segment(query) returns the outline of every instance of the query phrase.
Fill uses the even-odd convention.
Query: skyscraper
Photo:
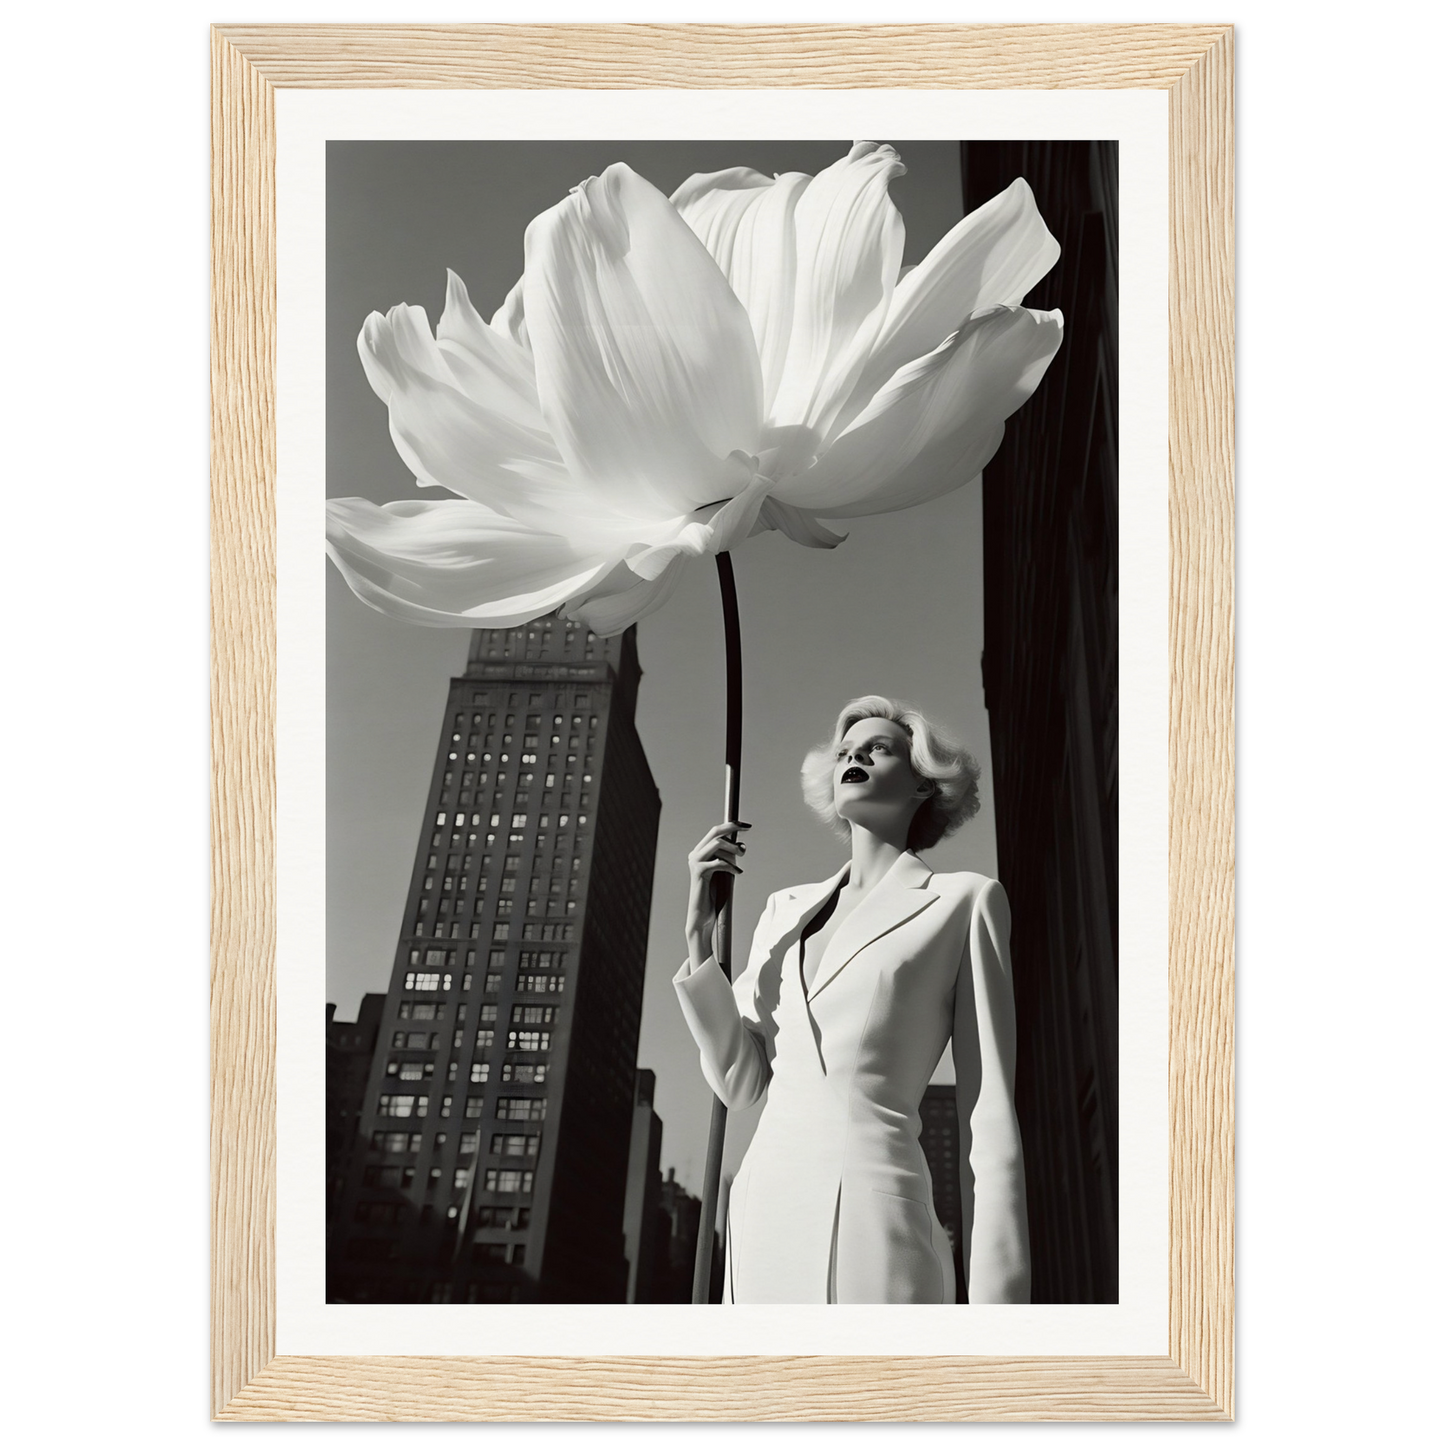
[[[620,1302],[625,1298],[624,1205],[659,798],[633,722],[640,669],[634,631],[607,641],[551,616],[519,628],[475,632],[465,675],[452,680],[357,1142],[328,1261],[328,1298],[356,1302]]]

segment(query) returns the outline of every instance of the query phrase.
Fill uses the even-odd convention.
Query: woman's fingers
[[[695,872],[699,877],[719,871],[726,871],[735,875],[741,875],[743,870],[730,860],[720,859],[700,861],[696,866]]]

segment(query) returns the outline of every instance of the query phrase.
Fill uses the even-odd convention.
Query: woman
[[[919,1104],[946,1042],[952,1037],[961,1138],[963,1252],[970,1303],[1027,1303],[1030,1279],[1022,1155],[1013,1097],[1015,1043],[1006,897],[998,883],[974,873],[934,874],[917,856],[978,811],[977,764],[915,712],[880,696],[851,701],[839,715],[831,744],[810,754],[803,767],[804,795],[851,843],[850,862],[828,881],[773,893],[757,929],[747,969],[730,985],[710,950],[715,918],[711,881],[717,873],[739,874],[744,824],[714,826],[689,856],[688,959],[673,980],[708,1082],[729,1108],[746,1108],[767,1093],[767,1103],[729,1196],[724,1302],[954,1303],[957,1295],[949,1240],[936,1215],[920,1134]]]

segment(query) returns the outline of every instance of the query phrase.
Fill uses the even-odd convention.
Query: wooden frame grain
[[[807,1420],[1230,1419],[1233,1414],[1233,233],[1232,28],[1224,25],[910,26],[219,26],[212,28],[213,302],[212,362],[213,1106],[213,1409],[217,1420]],[[1168,91],[1170,163],[1170,789],[1169,912],[1170,1353],[1156,1357],[1045,1358],[941,1357],[285,1357],[275,1355],[275,1088],[276,280],[274,91],[278,88],[735,88],[1148,88]]]

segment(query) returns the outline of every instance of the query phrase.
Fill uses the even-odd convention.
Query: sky
[[[989,742],[980,673],[983,640],[980,494],[978,483],[911,511],[836,524],[848,539],[834,551],[807,550],[773,532],[749,540],[735,551],[744,662],[743,818],[752,823],[744,877],[738,882],[735,970],[770,892],[828,876],[845,860],[846,848],[803,805],[797,774],[806,750],[828,735],[840,706],[859,693],[880,693],[913,702],[963,740],[982,764],[982,810],[961,832],[923,855],[934,870],[996,872]],[[462,277],[479,312],[489,317],[520,274],[525,224],[583,179],[622,159],[668,194],[688,175],[735,165],[814,173],[846,153],[849,140],[833,142],[348,142],[329,146],[327,185],[327,494],[387,501],[416,495],[415,483],[388,438],[386,411],[363,377],[354,342],[367,313],[403,302],[424,305],[434,326],[441,310],[448,266]],[[342,1019],[354,1017],[362,995],[388,986],[448,685],[465,667],[469,631],[423,628],[392,621],[361,603],[327,565],[327,994]],[[662,1161],[688,1188],[700,1189],[711,1098],[670,982],[681,961],[687,851],[721,814],[724,680],[716,570],[708,558],[691,567],[667,605],[638,624],[641,687],[636,722],[662,799],[638,1065],[657,1072],[656,1108],[663,1121]],[[894,144],[910,170],[890,188],[906,225],[905,265],[917,262],[962,215],[958,144],[871,136]],[[735,1170],[763,1105],[730,1116],[724,1172]],[[946,1055],[937,1079],[952,1079]]]

